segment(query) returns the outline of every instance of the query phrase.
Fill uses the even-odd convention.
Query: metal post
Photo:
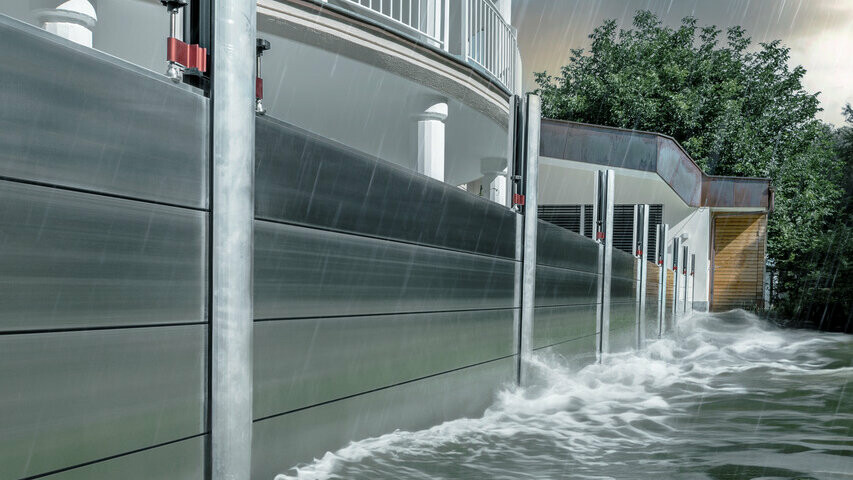
[[[236,0],[217,0],[214,5],[212,92],[212,151],[211,294],[211,349],[210,470],[212,480],[241,480],[250,478],[251,461],[253,380],[252,375],[252,274],[254,195],[256,13],[255,2]]]
[[[693,306],[696,302],[696,253],[690,255],[690,274],[691,278],[690,293],[690,312],[693,313]]]
[[[678,269],[679,265],[679,237],[674,237],[672,245],[672,259],[673,281],[672,315],[672,325],[676,325],[677,318],[679,291],[679,273]]]
[[[648,237],[649,205],[645,204],[641,205],[637,205],[637,226],[635,236],[636,254],[638,262],[638,287],[637,285],[638,296],[637,329],[636,335],[637,341],[637,348],[640,350],[645,342],[646,302],[647,269],[648,247]]]
[[[668,235],[668,224],[663,224],[658,226],[658,236],[656,244],[658,249],[659,283],[658,286],[658,338],[661,338],[665,330],[666,288],[668,258],[667,255],[666,243]]]
[[[598,292],[600,302],[597,306],[597,330],[596,334],[597,346],[597,357],[600,362],[609,351],[610,300],[611,296],[612,250],[614,184],[615,170],[597,171],[595,190],[594,216],[595,224],[593,229],[595,233],[594,237],[599,244],[599,271],[601,275]]]
[[[687,311],[687,301],[688,279],[688,271],[687,273],[689,254],[689,249],[687,245],[684,245],[682,251],[682,272],[684,284],[683,304],[682,308],[682,312],[686,315]]]
[[[522,311],[520,352],[521,362],[519,375],[520,383],[525,384],[529,378],[529,363],[532,357],[532,339],[534,323],[536,260],[536,250],[538,219],[537,204],[538,162],[540,143],[540,124],[541,108],[540,97],[533,95],[528,95],[527,103],[526,158],[524,219],[524,241],[522,285]]]

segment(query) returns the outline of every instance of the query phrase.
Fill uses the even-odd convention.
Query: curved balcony
[[[516,32],[514,28],[506,22],[491,0],[312,0],[328,8],[341,11],[380,26],[461,61],[485,76],[508,93],[515,93],[518,53]]]

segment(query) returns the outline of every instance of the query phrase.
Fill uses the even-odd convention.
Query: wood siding
[[[713,232],[713,269],[711,311],[723,311],[735,308],[763,308],[763,290],[765,259],[766,231],[766,214],[725,215],[721,214],[714,217]]]

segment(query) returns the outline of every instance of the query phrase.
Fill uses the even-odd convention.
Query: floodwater
[[[399,432],[357,442],[277,479],[671,479],[853,479],[853,336],[809,331],[779,329],[741,310],[722,314],[698,314],[681,321],[677,331],[669,337],[651,342],[643,352],[612,355],[602,364],[572,371],[555,358],[536,358],[536,378],[529,387],[505,389],[482,418],[454,420],[424,431]]]

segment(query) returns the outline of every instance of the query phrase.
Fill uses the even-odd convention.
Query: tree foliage
[[[802,66],[789,67],[789,49],[777,41],[754,45],[741,27],[730,28],[724,33],[714,26],[699,27],[695,18],[686,17],[678,28],[666,27],[652,12],[639,11],[633,19],[633,28],[617,30],[616,22],[610,19],[593,31],[589,51],[573,49],[569,62],[556,77],[543,72],[535,75],[545,117],[664,133],[675,138],[708,174],[771,177],[776,197],[775,209],[768,222],[768,262],[779,274],[778,296],[784,313],[797,316],[808,310],[802,301],[810,290],[802,281],[807,272],[824,267],[816,248],[837,248],[850,260],[849,241],[819,246],[815,239],[827,237],[827,231],[842,211],[844,164],[840,159],[840,137],[815,117],[820,110],[817,94],[806,92],[801,82],[806,71]]]

